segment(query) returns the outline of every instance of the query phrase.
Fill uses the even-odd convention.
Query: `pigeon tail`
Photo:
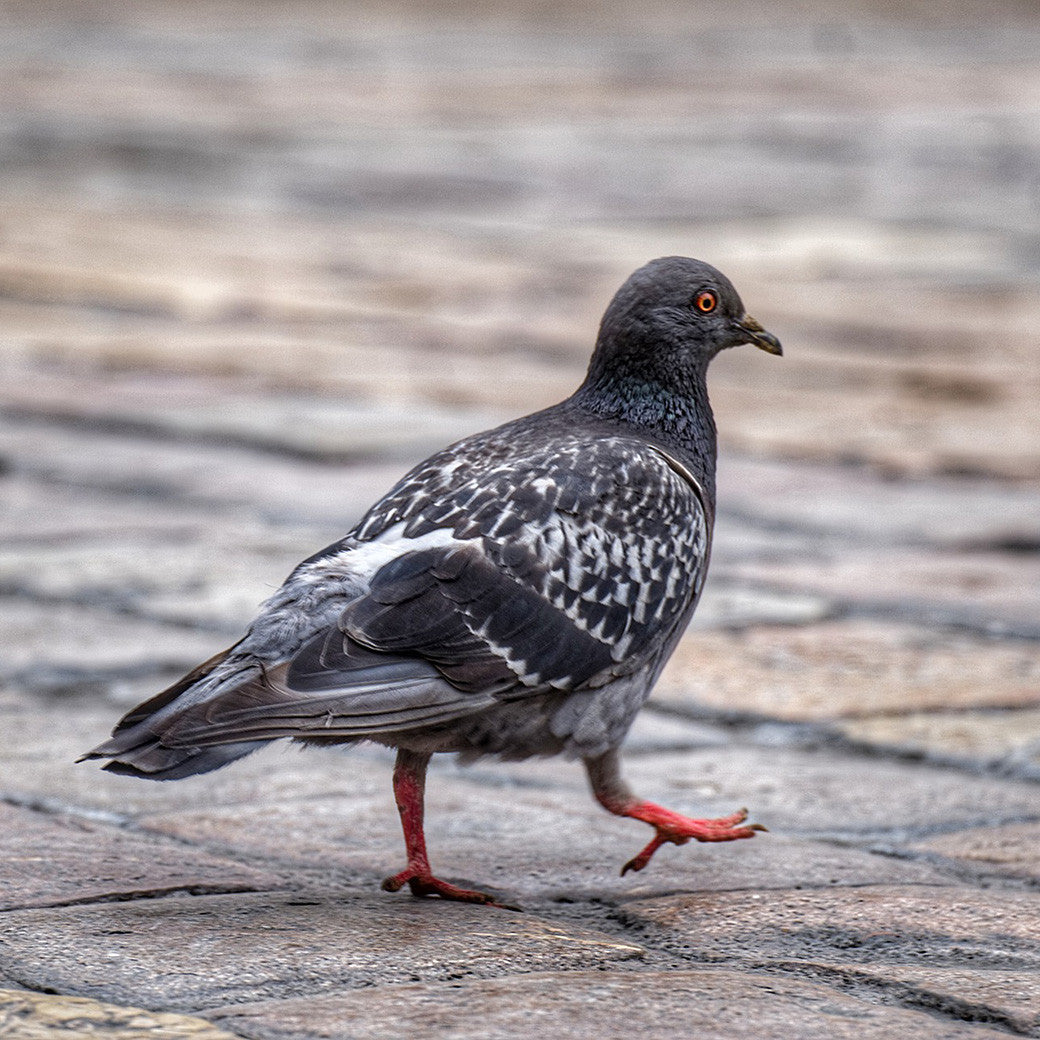
[[[210,678],[232,653],[233,646],[211,658],[149,700],[131,710],[117,724],[110,739],[80,757],[78,761],[107,758],[112,760],[102,767],[116,774],[156,780],[173,780],[213,771],[256,750],[263,742],[244,742],[212,747],[186,746],[167,746],[162,741],[162,734],[181,716],[176,703],[196,685]]]
[[[101,768],[114,774],[161,781],[180,779],[213,771],[247,755],[264,745],[267,741],[256,741],[209,747],[166,747],[145,724],[109,741],[81,757],[78,761],[102,758],[112,759]]]

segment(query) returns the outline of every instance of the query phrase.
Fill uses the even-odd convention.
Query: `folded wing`
[[[358,535],[304,562],[282,589],[281,602],[297,604],[337,581],[366,554],[380,563],[353,595],[283,656],[255,652],[247,639],[126,716],[109,740],[87,756],[114,758],[108,769],[164,778],[208,770],[275,738],[347,740],[440,726],[495,705],[500,699],[594,689],[649,659],[692,607],[707,562],[709,523],[697,491],[654,453],[639,452],[627,444],[598,442],[594,450],[609,455],[592,467],[577,449],[528,460],[528,471],[459,478],[451,495],[422,499],[405,480],[361,525]]]

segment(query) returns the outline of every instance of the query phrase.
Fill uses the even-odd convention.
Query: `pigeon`
[[[655,836],[621,871],[642,871],[661,845],[750,839],[764,827],[747,823],[746,809],[718,819],[692,819],[637,797],[622,778],[619,747],[696,608],[707,574],[715,513],[716,429],[705,386],[708,364],[723,349],[746,343],[780,356],[781,342],[748,314],[730,280],[706,262],[675,256],[653,260],[628,277],[605,310],[585,380],[571,396],[554,406],[459,441],[416,465],[340,540],[301,562],[260,611],[243,638],[121,718],[109,739],[79,759],[106,759],[109,772],[156,780],[173,780],[218,769],[281,737],[312,745],[346,745],[368,740],[397,749],[392,784],[404,834],[408,865],[382,882],[384,890],[501,906],[495,896],[440,880],[430,869],[423,828],[425,778],[433,753],[456,753],[464,763],[487,755],[509,760],[558,754],[582,759],[594,797],[609,812],[649,823]]]

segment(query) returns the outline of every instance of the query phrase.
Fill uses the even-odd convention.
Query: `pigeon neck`
[[[690,470],[713,502],[715,493],[716,428],[707,393],[706,362],[699,370],[668,373],[667,381],[645,371],[633,372],[623,365],[612,365],[609,371],[592,367],[586,380],[571,398],[571,402],[583,411],[659,444],[673,454]]]

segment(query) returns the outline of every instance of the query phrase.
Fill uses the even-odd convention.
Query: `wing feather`
[[[377,504],[347,538],[300,565],[246,639],[123,718],[112,739],[90,755],[115,758],[108,768],[165,778],[205,771],[276,737],[351,739],[441,725],[491,707],[499,701],[553,690],[587,692],[657,657],[693,609],[708,562],[711,516],[698,488],[662,454],[633,439],[558,437],[523,455],[502,444],[482,455],[479,440],[429,459]],[[301,640],[277,657],[277,646],[250,642],[266,632],[274,642],[299,629]],[[352,570],[356,560],[372,559],[375,573]],[[221,751],[217,745],[234,745],[242,751]],[[310,614],[317,628],[305,629]]]

